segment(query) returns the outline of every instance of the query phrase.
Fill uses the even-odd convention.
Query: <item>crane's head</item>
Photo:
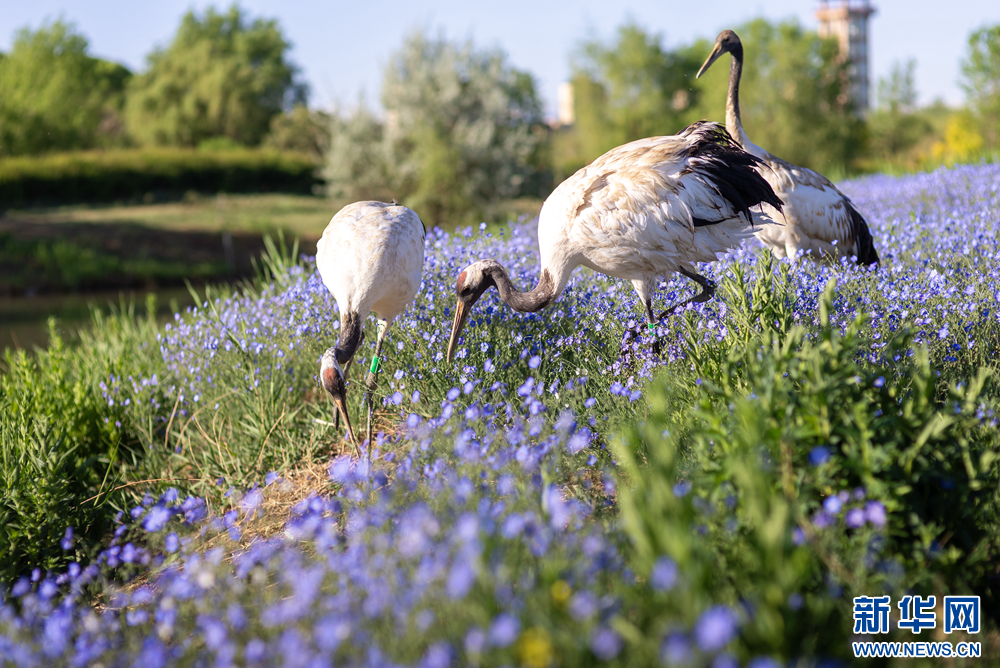
[[[739,37],[733,30],[724,30],[718,36],[714,48],[698,72],[695,78],[700,78],[705,71],[722,55],[727,52],[732,54],[735,59],[742,61],[743,57],[743,48]]]
[[[346,404],[346,377],[336,357],[336,348],[329,348],[323,355],[321,362],[320,377],[320,383],[332,396],[337,408],[344,418],[350,440],[357,446],[357,442],[353,432]]]
[[[468,315],[469,310],[479,299],[487,289],[496,285],[493,274],[500,265],[493,259],[478,261],[468,266],[459,274],[456,284],[457,303],[454,320],[447,353],[447,362],[451,362],[459,337]]]

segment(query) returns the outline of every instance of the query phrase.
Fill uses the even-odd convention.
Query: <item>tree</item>
[[[667,50],[662,35],[648,33],[636,24],[628,23],[618,29],[615,39],[609,43],[593,40],[582,43],[573,61],[574,128],[557,139],[557,167],[561,175],[566,175],[614,147],[644,137],[677,133],[694,119],[691,109],[697,100],[697,93],[690,84],[700,63],[687,49]]]
[[[408,37],[386,67],[381,89],[386,122],[375,127],[373,116],[362,108],[354,115],[335,122],[327,175],[331,195],[348,198],[385,188],[390,196],[415,209],[428,224],[452,224],[474,213],[481,216],[500,201],[539,189],[541,153],[546,137],[539,101],[532,76],[511,66],[500,50],[477,50],[471,42],[460,44],[416,33]]]
[[[827,172],[830,167],[845,171],[863,148],[864,124],[856,115],[848,97],[848,64],[841,58],[836,40],[819,38],[816,33],[804,30],[795,20],[774,24],[762,19],[756,19],[735,29],[744,45],[745,61],[740,91],[741,117],[748,134],[754,143],[789,162]],[[724,120],[729,61],[725,58],[719,60],[695,85],[701,91],[698,110],[702,117]],[[711,46],[707,46],[700,58],[706,58]]]
[[[272,119],[286,109],[306,100],[306,87],[297,81],[297,68],[287,60],[288,43],[275,20],[256,19],[251,22],[238,5],[234,5],[223,15],[210,8],[200,17],[191,10],[185,15],[171,45],[165,50],[156,50],[148,57],[149,69],[130,83],[126,108],[126,120],[130,136],[139,144],[194,146],[210,138],[225,137],[242,145],[257,145],[267,133]]]
[[[916,60],[911,58],[904,64],[895,62],[888,77],[880,79],[878,86],[877,109],[869,116],[870,144],[873,152],[883,159],[891,159],[899,156],[915,146],[920,140],[931,132],[932,128],[925,118],[918,114],[916,105],[917,97],[915,82]]]
[[[992,148],[1000,148],[1000,24],[990,26],[986,26],[975,31],[969,37],[967,54],[961,65],[963,81],[962,86],[966,93],[971,110],[979,127],[979,131],[988,146]]]
[[[277,115],[272,119],[269,133],[262,142],[263,146],[280,150],[295,151],[308,154],[320,161],[325,157],[329,149],[332,118],[330,114],[322,111],[309,109],[304,105],[296,105],[291,111]]]
[[[355,201],[368,200],[389,201],[395,197],[402,198],[403,193],[394,186],[391,170],[392,157],[384,140],[385,130],[384,125],[361,99],[354,112],[333,114],[330,127],[331,140],[324,175],[327,185],[327,195],[342,205]]]
[[[115,141],[120,132],[120,115],[125,85],[131,74],[124,66],[88,56],[88,41],[71,25],[60,20],[42,26],[35,33],[24,27],[17,33],[11,52],[0,59],[0,155],[34,154],[47,151],[89,148]]]

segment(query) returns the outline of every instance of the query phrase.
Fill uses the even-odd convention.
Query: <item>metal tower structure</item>
[[[841,55],[849,62],[850,86],[850,99],[854,102],[857,113],[863,116],[869,110],[869,87],[868,18],[877,11],[870,4],[869,0],[854,2],[850,0],[843,0],[835,4],[821,0],[821,5],[816,11],[816,16],[819,22],[818,33],[820,37],[835,37],[839,42]]]

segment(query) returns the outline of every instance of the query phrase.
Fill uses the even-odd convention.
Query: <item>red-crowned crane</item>
[[[535,312],[551,304],[563,290],[573,269],[581,265],[613,277],[631,281],[646,311],[650,329],[654,331],[656,322],[684,304],[709,300],[716,289],[712,282],[696,273],[695,262],[710,262],[748,236],[753,223],[769,222],[763,214],[750,208],[764,203],[780,210],[782,203],[755,169],[761,161],[740,149],[719,124],[700,121],[686,128],[680,135],[641,139],[611,150],[561,183],[545,201],[539,215],[538,232],[541,261],[539,282],[531,292],[517,292],[503,266],[494,259],[479,260],[465,268],[458,276],[456,290],[458,299],[448,349],[449,363],[471,307],[489,287],[497,287],[501,300],[517,312]],[[676,271],[701,284],[701,293],[654,318],[650,296],[657,278]],[[659,349],[654,337],[654,353]]]
[[[732,54],[726,108],[726,127],[730,135],[747,151],[764,162],[768,166],[760,171],[783,203],[783,220],[766,209],[781,225],[766,226],[756,231],[756,236],[774,251],[776,256],[794,258],[799,250],[810,251],[815,260],[825,257],[855,256],[859,265],[866,266],[880,263],[867,223],[848,197],[838,190],[830,180],[815,171],[786,163],[750,141],[742,125],[738,96],[743,64],[743,46],[737,34],[729,29],[718,34],[715,46],[697,74],[699,78],[724,52]]]
[[[344,415],[350,440],[358,447],[348,415],[346,400],[346,379],[354,354],[364,337],[364,323],[371,311],[378,316],[377,342],[367,377],[365,402],[368,407],[367,438],[370,457],[373,406],[371,396],[377,384],[382,347],[391,321],[414,299],[421,283],[425,229],[418,215],[409,208],[392,203],[368,201],[348,204],[332,218],[317,245],[317,268],[325,285],[330,291],[339,306],[341,327],[337,344],[324,352],[321,363],[320,382],[333,397],[338,413]]]

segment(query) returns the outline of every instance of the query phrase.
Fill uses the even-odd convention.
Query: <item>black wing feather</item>
[[[764,162],[743,150],[720,124],[706,121],[697,121],[686,128],[679,135],[692,140],[686,153],[694,167],[688,171],[700,174],[726,200],[752,224],[749,208],[765,203],[781,212],[782,203],[769,184],[756,170],[764,166]],[[693,224],[697,227],[716,224],[723,220],[713,221],[694,219]]]

